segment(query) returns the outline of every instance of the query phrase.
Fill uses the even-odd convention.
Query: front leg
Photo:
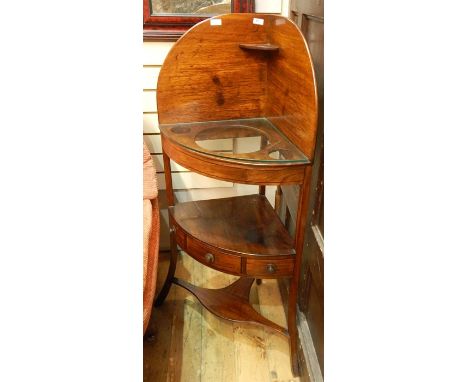
[[[157,307],[161,305],[165,300],[168,294],[173,281],[177,263],[178,255],[177,245],[175,237],[175,229],[171,227],[170,232],[170,237],[171,249],[170,264],[167,276],[163,286],[155,301],[154,306]]]

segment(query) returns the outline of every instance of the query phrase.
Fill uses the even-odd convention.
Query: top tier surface
[[[310,55],[306,42],[296,25],[286,18],[273,15],[245,14],[227,14],[206,20],[194,26],[181,37],[168,54],[159,74],[157,88],[157,103],[159,123],[163,130],[166,125],[187,124],[219,121],[219,129],[224,127],[233,132],[230,120],[264,119],[266,129],[270,124],[294,149],[289,151],[291,160],[311,159],[314,151],[317,121],[317,98],[314,72]],[[241,134],[250,134],[243,127]],[[271,147],[263,153],[269,156]],[[243,157],[252,160],[252,155]]]
[[[189,150],[211,156],[223,158],[228,160],[277,164],[309,163],[308,158],[279,131],[271,122],[264,118],[256,118],[221,121],[216,121],[160,125],[161,133],[173,142],[184,147]]]

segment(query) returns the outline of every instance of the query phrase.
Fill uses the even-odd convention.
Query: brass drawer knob
[[[214,261],[214,255],[210,253],[206,253],[205,256],[205,260],[209,263],[213,263]]]
[[[268,273],[272,274],[276,272],[277,268],[275,264],[267,264],[266,267],[267,274]]]

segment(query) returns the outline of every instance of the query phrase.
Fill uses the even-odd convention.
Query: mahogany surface
[[[197,287],[169,275],[166,283],[176,283],[193,293],[207,309],[218,316],[233,320],[253,322],[267,326],[289,335],[292,371],[298,375],[297,353],[297,298],[308,206],[312,163],[317,129],[317,95],[315,77],[308,47],[297,26],[282,16],[250,14],[229,14],[201,22],[186,33],[171,49],[159,74],[157,96],[159,124],[161,131],[173,248],[178,246],[204,265],[242,277],[229,287],[217,290],[209,290]],[[241,183],[264,185],[299,184],[299,195],[294,238],[293,239],[264,195],[264,187],[259,187],[259,194],[219,199],[195,201],[175,204],[170,171],[170,159],[191,170],[213,178]],[[248,291],[254,279],[290,277],[288,307],[288,331],[270,322],[255,311],[248,302]],[[219,139],[235,139],[260,136],[259,149],[253,152],[240,154],[234,151],[206,149],[198,142]],[[263,19],[263,25],[258,25],[258,18]],[[243,125],[233,129],[233,124]]]
[[[294,267],[294,262],[289,259],[281,260],[282,259],[269,260],[261,259],[263,260],[255,259],[246,259],[246,269],[245,273],[248,275],[265,278],[278,277],[278,275],[292,275]],[[273,271],[268,267],[272,265],[274,269]]]
[[[231,14],[214,18],[222,20],[222,25],[211,25],[211,19],[203,21],[179,39],[167,56],[159,75],[157,88],[158,92],[157,101],[160,124],[259,117],[263,115],[266,99],[266,80],[267,62],[263,57],[249,53],[239,47],[239,43],[254,43],[266,40],[266,30],[244,18],[244,14]]]
[[[224,288],[218,289],[208,289],[195,286],[181,279],[175,278],[174,283],[186,289],[194,294],[204,307],[217,316],[232,321],[241,321],[266,326],[284,335],[288,336],[288,331],[284,328],[267,319],[258,313],[249,303],[249,294],[254,278],[241,278],[232,284]]]
[[[242,260],[240,256],[236,256],[222,251],[215,247],[207,245],[200,241],[189,236],[186,243],[186,247],[182,247],[195,259],[203,264],[215,269],[236,275],[241,275]]]
[[[273,162],[267,163],[259,161],[244,161],[223,159],[210,155],[199,152],[191,151],[161,135],[164,152],[173,160],[182,166],[188,169],[209,177],[232,182],[239,183],[265,185],[294,184],[300,183],[304,178],[304,172],[308,164],[297,162],[283,163]]]
[[[297,26],[289,20],[282,23],[280,27],[272,28],[268,38],[271,43],[280,46],[279,53],[270,56],[267,69],[267,97],[264,115],[294,143],[307,157],[312,158],[314,153],[317,124],[318,111],[316,82],[310,54],[303,36]],[[276,24],[277,20],[271,19],[269,23]]]
[[[268,43],[262,43],[250,44],[243,43],[239,44],[240,48],[248,50],[255,50],[274,51],[278,51],[279,47],[279,46]]]
[[[253,119],[243,119],[175,124],[164,124],[159,126],[162,134],[175,143],[183,146],[191,151],[197,152],[214,157],[222,157],[226,159],[237,163],[241,163],[245,161],[252,161],[261,162],[266,165],[273,164],[309,163],[308,158],[302,153],[269,121],[264,118],[255,118]],[[242,138],[248,137],[258,137],[259,144],[257,150],[249,153],[230,152],[210,150],[204,148],[197,143],[208,140],[213,141],[218,140]],[[280,153],[281,157],[275,157],[270,154],[276,152]]]
[[[316,85],[309,52],[301,33],[295,24],[282,16],[250,14],[229,14],[212,18],[221,20],[222,25],[211,25],[211,19],[199,23],[181,38],[170,51],[160,72],[158,83],[157,107],[160,124],[186,123],[235,119],[266,117],[304,153],[308,158],[312,158],[314,148],[317,117]],[[278,46],[278,52],[251,50],[244,46]],[[264,25],[253,24],[254,17],[264,19]]]
[[[295,254],[293,240],[264,195],[250,195],[226,198],[179,203],[172,207],[170,212],[174,219],[181,228],[190,235],[214,247],[243,256],[263,257],[268,256],[289,256]]]
[[[202,264],[223,272],[239,276],[245,276],[267,278],[289,277],[293,275],[295,256],[291,238],[267,200],[264,195],[250,195],[238,197],[181,203],[169,208],[172,233],[178,246]]]
[[[177,245],[184,251],[190,254],[194,259],[207,266],[223,272],[238,276],[246,276],[266,278],[292,277],[295,261],[295,256],[262,256],[261,259],[254,257],[247,257],[215,247],[186,234],[173,218],[171,220],[176,233],[175,236],[177,241]]]

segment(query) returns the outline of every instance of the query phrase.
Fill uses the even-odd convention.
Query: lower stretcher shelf
[[[231,321],[246,322],[266,326],[286,336],[289,336],[287,329],[282,327],[267,319],[260,314],[250,305],[249,298],[249,294],[254,278],[241,278],[225,288],[217,289],[208,289],[195,286],[183,280],[176,278],[173,279],[173,283],[179,285],[192,293],[200,302],[204,307],[217,316]]]

